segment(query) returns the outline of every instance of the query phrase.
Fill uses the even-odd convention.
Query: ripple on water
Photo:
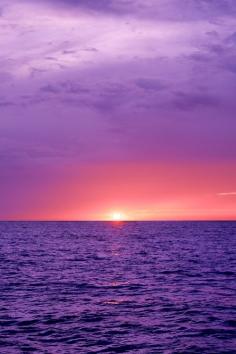
[[[0,354],[23,353],[127,353],[207,353],[234,353],[236,346],[236,278],[236,222],[144,222],[129,222],[116,227],[110,223],[63,222],[45,223],[34,223],[0,222],[0,228],[0,350]]]

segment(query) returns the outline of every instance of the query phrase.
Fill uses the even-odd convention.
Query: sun
[[[123,221],[125,219],[125,215],[121,212],[113,212],[111,216],[111,219],[114,221]]]

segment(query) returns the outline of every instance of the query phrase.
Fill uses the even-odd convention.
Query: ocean
[[[55,353],[59,354],[82,353],[211,353],[236,353],[236,222],[126,222],[122,223],[102,222],[0,222],[0,354],[31,353]]]

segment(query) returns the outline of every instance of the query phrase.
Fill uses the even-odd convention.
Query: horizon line
[[[143,219],[135,220],[106,220],[108,219],[100,220],[84,220],[80,219],[76,220],[64,219],[57,219],[59,220],[53,219],[28,219],[30,220],[24,219],[0,219],[0,222],[105,222],[112,223],[143,222],[236,222],[236,219],[159,219],[141,220]]]

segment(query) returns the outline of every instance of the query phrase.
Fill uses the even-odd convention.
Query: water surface
[[[162,353],[235,353],[236,317],[236,222],[131,222],[127,223],[69,222],[36,223],[26,222],[0,222],[0,354],[23,353]]]

